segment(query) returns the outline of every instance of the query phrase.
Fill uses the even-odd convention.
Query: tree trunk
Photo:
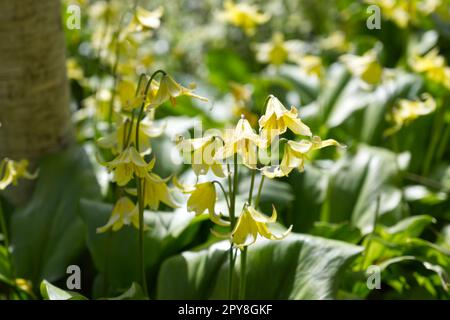
[[[72,140],[69,106],[69,90],[66,76],[65,57],[65,41],[61,18],[61,9],[59,0],[0,0],[0,155],[0,159],[7,157],[14,159],[28,158],[34,164],[41,156],[61,149]],[[22,190],[13,192],[12,201],[16,203],[24,198],[29,192],[29,185],[26,191]]]

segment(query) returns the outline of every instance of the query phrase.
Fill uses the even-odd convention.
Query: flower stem
[[[230,196],[230,234],[234,229],[236,217],[235,216],[236,197],[238,186],[238,172],[237,153],[234,156],[234,164],[233,181],[232,188],[230,188],[231,193]],[[228,287],[228,299],[232,299],[232,291],[234,264],[234,258],[233,254],[234,248],[232,242],[229,251],[229,264]],[[231,179],[228,180],[231,182]]]
[[[253,192],[255,177],[255,170],[252,170],[251,176],[251,180],[249,192],[248,203],[250,206],[252,203]]]
[[[265,176],[263,174],[262,176],[259,187],[257,195],[255,201],[254,208],[257,209],[259,204],[261,194],[263,185],[265,180]]]
[[[143,99],[138,116],[137,120],[136,129],[136,148],[138,152],[139,150],[139,132],[140,122],[141,122],[144,111],[146,98],[152,82],[158,73],[162,73],[165,76],[166,72],[160,69],[159,69],[152,74],[146,85],[143,95]]]
[[[241,300],[245,299],[246,286],[246,282],[247,274],[246,270],[247,260],[247,247],[244,247],[241,252],[241,258],[240,279],[239,298]]]
[[[136,177],[137,191],[138,199],[139,221],[139,262],[141,277],[141,285],[143,289],[145,296],[148,297],[146,277],[144,259],[144,218],[143,197],[142,182],[140,178]]]

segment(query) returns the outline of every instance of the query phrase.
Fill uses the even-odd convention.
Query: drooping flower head
[[[189,159],[186,160],[191,164],[193,170],[197,176],[207,174],[210,168],[216,176],[221,177],[225,176],[222,169],[222,166],[219,161],[215,158],[215,154],[218,147],[219,147],[220,141],[213,136],[206,136],[201,138],[187,139],[180,139],[177,144],[177,145],[185,156]]]
[[[423,56],[413,56],[410,62],[411,68],[416,72],[425,74],[426,77],[432,81],[440,84],[450,89],[450,67],[447,66],[445,60],[443,56],[439,55],[438,49],[435,48]]]
[[[267,102],[266,113],[259,119],[259,125],[261,129],[261,138],[266,144],[270,144],[273,137],[285,133],[288,127],[293,133],[307,136],[312,136],[310,128],[302,122],[300,118],[298,118],[298,112],[296,108],[292,106],[290,110],[287,110],[279,100],[274,96],[270,95]]]
[[[0,190],[4,190],[10,185],[17,185],[19,178],[31,179],[35,179],[37,177],[37,173],[31,174],[28,170],[29,161],[25,159],[23,159],[17,162],[6,158],[1,161],[0,166]]]
[[[103,233],[109,230],[116,231],[120,230],[124,225],[128,225],[132,224],[134,227],[139,228],[139,222],[138,207],[127,197],[121,197],[116,203],[113,209],[111,216],[106,224],[102,227],[97,228],[97,233]]]
[[[231,233],[231,242],[237,247],[241,249],[254,243],[259,235],[270,240],[282,240],[290,233],[292,226],[286,231],[280,235],[276,235],[269,229],[268,224],[271,223],[275,223],[277,218],[277,213],[274,206],[273,209],[272,216],[268,217],[264,215],[251,206],[246,206],[238,219],[235,227]]]
[[[226,159],[238,153],[242,158],[243,164],[252,169],[256,168],[257,164],[257,147],[263,144],[259,136],[255,133],[250,124],[246,119],[242,117],[234,129],[226,130],[224,138],[224,146],[219,149],[215,157],[218,159]]]
[[[129,146],[119,154],[116,158],[109,162],[99,162],[108,168],[108,170],[114,172],[114,181],[120,186],[125,186],[133,177],[133,175],[142,178],[146,177],[153,166],[153,161],[149,163],[146,162],[141,155],[134,146]]]
[[[260,13],[258,7],[247,3],[243,2],[236,4],[232,1],[228,0],[224,2],[224,10],[219,17],[223,20],[231,24],[244,30],[245,33],[249,36],[254,34],[257,26],[266,23],[270,19],[270,15],[264,13]]]
[[[164,74],[159,84],[159,88],[155,95],[153,99],[151,99],[147,106],[149,108],[155,108],[159,106],[165,102],[169,100],[173,104],[171,105],[176,105],[176,98],[180,96],[187,96],[191,97],[196,98],[202,101],[208,101],[208,99],[204,97],[195,94],[189,89],[178,84],[170,75]]]

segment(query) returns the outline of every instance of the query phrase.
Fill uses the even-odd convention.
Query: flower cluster
[[[259,118],[259,133],[255,132],[248,120],[243,117],[239,120],[235,128],[227,130],[220,136],[209,135],[199,138],[178,140],[178,146],[187,158],[197,176],[205,176],[211,171],[219,178],[224,178],[223,164],[234,164],[234,179],[237,179],[237,163],[238,159],[250,172],[254,181],[255,172],[260,172],[264,177],[271,178],[287,176],[294,168],[303,171],[305,161],[310,158],[313,151],[329,146],[339,146],[338,142],[332,139],[322,141],[318,136],[314,136],[308,126],[299,118],[297,108],[293,107],[287,109],[275,96],[271,95],[266,99],[265,114]],[[236,192],[237,181],[231,181],[231,173],[228,169],[229,186],[228,193],[218,180],[203,182],[199,182],[193,186],[186,186],[177,181],[176,185],[185,193],[190,194],[188,201],[188,210],[194,212],[198,215],[208,212],[211,220],[218,225],[230,227],[230,232],[227,236],[236,247],[243,248],[255,242],[258,234],[263,237],[274,240],[284,238],[288,231],[279,236],[272,233],[267,225],[276,222],[276,212],[275,207],[271,218],[267,218],[256,209],[259,201],[260,190],[253,205],[252,184],[249,198],[239,217],[235,217],[234,199]],[[269,151],[274,143],[289,130],[294,134],[305,137],[299,141],[284,139],[278,140],[284,142],[284,153],[279,164],[273,165],[263,165],[258,156],[261,150]],[[227,217],[215,212],[216,194],[215,184],[222,189],[230,211]]]
[[[159,70],[148,79],[144,74],[136,87],[133,83],[124,82],[119,86],[122,104],[116,129],[99,139],[98,147],[109,149],[114,158],[109,161],[98,160],[103,165],[113,174],[113,181],[129,195],[121,197],[116,204],[110,219],[104,227],[98,228],[97,232],[104,232],[110,229],[117,231],[124,225],[133,225],[139,228],[138,217],[146,207],[156,211],[161,203],[173,208],[177,206],[167,185],[168,179],[163,179],[153,171],[156,160],[154,154],[151,161],[146,160],[146,156],[152,155],[151,139],[161,134],[164,128],[156,126],[153,120],[156,109],[162,104],[168,101],[174,104],[177,97],[183,95],[195,97],[202,100],[207,100],[195,94],[190,90],[180,85],[171,77],[163,71]],[[128,196],[136,196],[138,200],[137,204],[132,203]],[[163,74],[159,82],[154,79],[159,73]],[[142,89],[142,79],[147,79],[146,86]]]

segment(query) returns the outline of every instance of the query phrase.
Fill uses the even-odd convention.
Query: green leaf
[[[81,215],[87,227],[87,244],[95,265],[100,274],[96,281],[94,292],[94,297],[106,296],[123,292],[134,282],[139,282],[138,251],[138,231],[134,227],[126,226],[116,232],[110,232],[99,234],[95,232],[97,228],[104,225],[111,215],[113,205],[87,200],[83,200],[81,204]],[[183,207],[172,212],[153,212],[145,211],[144,216],[148,229],[145,234],[144,242],[145,250],[145,263],[149,282],[153,283],[158,268],[163,259],[170,255],[178,253],[192,242],[197,234],[199,223],[202,219],[200,217],[194,218],[192,214],[187,213]]]
[[[344,273],[349,262],[361,251],[360,247],[332,240],[300,234],[292,234],[282,241],[261,241],[248,249],[247,283],[246,299],[331,299],[336,297],[340,276]],[[223,299],[227,298],[228,250],[229,246],[228,242],[220,242],[207,249],[196,252],[186,252],[166,260],[161,267],[157,287],[157,299]],[[238,255],[235,273],[235,283],[238,283],[239,256]],[[238,294],[235,284],[234,297]]]
[[[114,298],[110,298],[107,300],[146,300],[145,294],[144,293],[140,285],[134,282],[133,282],[130,288],[125,292],[119,296]]]
[[[361,145],[358,149],[355,155],[348,155],[344,158],[336,165],[335,172],[331,177],[328,189],[326,210],[322,214],[325,221],[337,223],[348,221],[360,228],[364,235],[372,230],[378,196],[380,197],[379,222],[384,222],[390,224],[397,222],[402,217],[401,198],[401,192],[395,185],[398,174],[397,158],[395,154],[389,151],[384,149],[366,146]]]
[[[46,280],[41,281],[40,290],[42,297],[46,300],[87,300],[87,298],[78,293],[69,291],[63,290],[53,285]]]
[[[83,230],[83,224],[78,215],[80,197],[99,198],[101,194],[90,163],[83,150],[77,147],[73,147],[57,154],[46,157],[40,162],[40,168],[38,180],[31,201],[25,206],[12,214],[11,229],[14,265],[18,276],[32,281],[36,287],[43,278],[53,281],[58,279],[65,275],[66,269],[79,255],[84,247]]]

